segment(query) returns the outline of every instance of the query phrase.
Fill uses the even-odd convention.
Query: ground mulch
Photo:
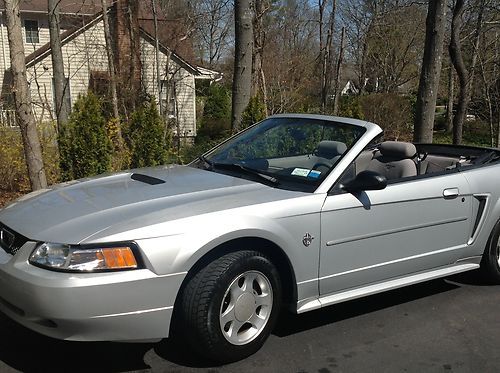
[[[1,208],[7,204],[9,202],[19,197],[25,193],[19,192],[15,192],[0,190],[0,208]]]

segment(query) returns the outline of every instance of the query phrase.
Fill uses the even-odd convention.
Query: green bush
[[[231,104],[228,90],[224,86],[217,84],[212,84],[209,88],[204,107],[202,120],[197,135],[205,141],[207,139],[216,139],[226,136],[230,131],[230,126]]]
[[[130,167],[134,168],[160,165],[165,164],[168,156],[167,145],[168,136],[165,136],[165,125],[163,124],[154,100],[151,100],[139,108],[132,114],[130,122],[123,129],[123,135],[130,152]]]
[[[75,103],[67,125],[60,131],[58,141],[59,145],[61,176],[63,180],[68,180],[90,176],[102,173],[110,170],[112,147],[106,129],[106,121],[102,111],[101,103],[98,97],[91,92],[86,95],[80,95]]]
[[[184,164],[188,163],[192,161],[201,155],[214,147],[222,141],[222,139],[213,139],[211,140],[207,138],[197,138],[194,144],[184,144],[181,149],[177,162]]]
[[[249,103],[244,111],[242,115],[242,119],[241,128],[243,129],[248,127],[255,123],[256,123],[266,118],[265,111],[265,107],[263,101],[258,94],[250,99]]]
[[[360,96],[341,96],[339,102],[339,106],[338,115],[342,117],[354,118],[357,119],[364,119],[364,117],[360,102]]]
[[[120,119],[112,118],[106,121],[106,130],[111,143],[112,148],[111,171],[117,171],[122,170],[128,168],[130,163],[130,153],[127,147],[124,142],[123,137],[121,133],[121,124]]]

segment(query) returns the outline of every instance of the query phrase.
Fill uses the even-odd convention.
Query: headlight
[[[82,245],[69,245],[50,243],[40,243],[32,253],[29,259],[30,264],[45,268],[62,271],[81,272],[87,272],[134,269],[139,268],[138,262],[136,258],[137,249],[136,245],[132,243],[93,245],[86,246]]]

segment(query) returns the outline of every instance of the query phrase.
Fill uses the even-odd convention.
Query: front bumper
[[[14,257],[0,249],[0,311],[21,324],[40,333],[54,338],[79,341],[150,341],[168,337],[171,318],[176,296],[186,273],[178,273],[160,276],[147,269],[117,272],[83,274],[55,272],[33,266],[28,263],[28,257],[36,245],[28,241]]]

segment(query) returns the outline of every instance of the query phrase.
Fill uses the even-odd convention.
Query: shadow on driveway
[[[57,340],[40,335],[19,325],[0,313],[0,361],[17,370],[25,372],[100,372],[120,372],[150,369],[144,361],[145,354],[152,349],[160,359],[164,359],[181,367],[200,368],[216,367],[217,364],[197,357],[188,351],[183,344],[167,339],[157,344],[145,344],[73,342]],[[451,277],[446,280],[436,280],[376,295],[347,302],[299,315],[283,312],[273,333],[286,343],[287,336],[377,311],[459,288],[464,285],[480,285],[476,271]]]
[[[152,348],[152,344],[136,344],[81,342],[74,342],[62,341],[43,336],[25,328],[12,321],[0,313],[0,361],[17,370],[24,372],[120,372],[148,368],[143,359],[145,353]]]

